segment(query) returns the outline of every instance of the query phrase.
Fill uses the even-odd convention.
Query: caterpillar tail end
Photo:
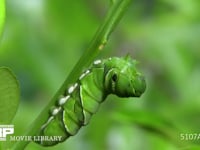
[[[63,123],[56,120],[57,118],[52,116],[52,117],[49,118],[48,123],[43,125],[38,135],[34,137],[38,137],[34,139],[33,138],[34,142],[36,142],[38,144],[46,147],[55,145],[59,143],[64,141],[71,136],[69,133],[67,133],[63,125]]]

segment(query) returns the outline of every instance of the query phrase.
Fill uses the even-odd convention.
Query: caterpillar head
[[[127,57],[123,58],[119,58],[115,57],[111,58],[106,62],[105,63],[105,90],[109,93],[115,94],[119,96],[120,97],[140,97],[144,92],[146,88],[146,83],[143,75],[140,74],[135,67],[136,63],[136,61],[131,59],[128,55]]]

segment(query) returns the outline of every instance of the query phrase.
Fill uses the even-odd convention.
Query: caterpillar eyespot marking
[[[49,116],[45,123],[41,126],[41,130],[38,132],[38,136],[62,136],[62,141],[34,141],[43,146],[52,146],[64,141],[71,136],[76,134],[82,126],[87,125],[93,115],[98,109],[100,105],[106,98],[110,94],[114,94],[120,97],[140,97],[144,92],[146,88],[146,83],[144,78],[142,74],[137,71],[136,66],[136,61],[129,56],[120,58],[116,57],[100,60],[94,61],[90,68],[81,74],[77,81],[68,88],[66,87],[65,93],[61,93],[60,96],[50,111]]]

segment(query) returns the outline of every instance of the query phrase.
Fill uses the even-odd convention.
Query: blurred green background
[[[181,133],[186,139],[186,133],[195,133],[200,134],[200,1],[196,0],[134,0],[124,17],[111,37],[105,49],[98,58],[105,58],[113,56],[123,56],[128,53],[141,63],[137,66],[146,77],[147,87],[145,94],[140,98],[135,98],[121,99],[115,96],[109,96],[100,108],[98,113],[94,115],[89,125],[82,128],[76,136],[72,137],[65,142],[54,147],[44,148],[34,143],[29,144],[27,149],[32,150],[39,149],[43,150],[47,149],[54,150],[58,149],[81,150],[172,150],[180,149],[182,150],[189,149],[199,149],[200,139],[181,140]],[[109,7],[109,0],[60,0],[56,1],[50,0],[7,0],[7,11],[6,22],[0,45],[0,65],[10,67],[15,73],[20,83],[21,91],[21,99],[20,106],[14,121],[16,135],[22,135],[29,127],[32,122],[41,111],[61,85],[80,57],[84,52],[103,19]]]

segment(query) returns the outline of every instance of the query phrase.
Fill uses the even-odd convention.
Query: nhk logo
[[[6,141],[6,136],[10,134],[13,134],[14,132],[14,125],[0,125],[0,141]]]

